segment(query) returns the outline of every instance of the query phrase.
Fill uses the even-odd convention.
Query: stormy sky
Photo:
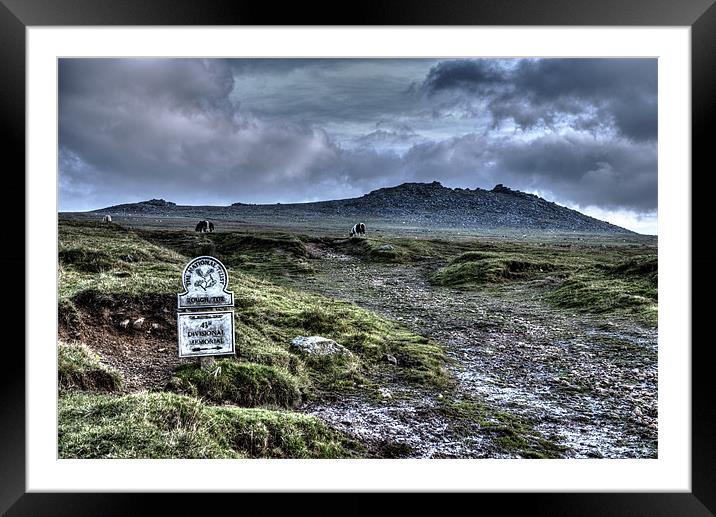
[[[447,187],[491,188],[498,183],[535,194],[642,233],[656,233],[657,193],[657,61],[653,59],[61,59],[59,63],[59,194],[61,211],[81,211],[158,197],[181,204],[281,203],[355,197],[374,189],[410,181],[439,181]]]

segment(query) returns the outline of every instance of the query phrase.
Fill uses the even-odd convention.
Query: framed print
[[[505,2],[489,8],[456,1],[438,7],[394,2],[380,11],[363,4],[349,18],[313,7],[275,12],[245,3],[118,5],[93,2],[56,3],[3,1],[3,113],[9,150],[24,171],[25,200],[26,227],[27,252],[6,251],[6,272],[25,267],[25,350],[8,346],[3,456],[2,507],[17,515],[85,506],[91,513],[111,499],[118,514],[138,505],[138,499],[105,492],[354,492],[464,492],[500,500],[516,495],[537,514],[628,513],[707,515],[714,513],[713,392],[708,382],[708,340],[693,332],[710,303],[692,295],[710,287],[705,206],[712,158],[705,131],[713,120],[716,8],[708,1],[591,5]],[[17,313],[16,295],[10,294],[6,314]]]

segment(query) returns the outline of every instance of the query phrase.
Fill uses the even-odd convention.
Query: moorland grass
[[[268,406],[284,408],[294,407],[301,402],[300,382],[295,376],[279,368],[260,364],[241,362],[234,359],[220,359],[207,368],[195,363],[187,363],[179,366],[170,382],[170,389],[194,396],[198,396],[216,402],[230,402],[243,407]]]
[[[245,406],[293,407],[304,397],[332,397],[344,390],[368,389],[383,376],[420,387],[449,387],[452,382],[445,369],[446,356],[437,343],[410,331],[405,326],[350,303],[287,287],[279,282],[285,274],[312,274],[306,238],[300,235],[231,233],[199,234],[194,232],[126,230],[120,226],[60,221],[59,301],[61,324],[73,327],[79,315],[76,303],[91,295],[121,299],[165,298],[172,303],[181,287],[180,272],[191,256],[213,254],[230,268],[230,290],[234,290],[237,358],[217,361],[222,370],[202,370],[195,365],[184,366],[175,373],[182,392],[204,397],[207,401]],[[165,392],[132,394],[120,397],[77,391],[91,388],[91,383],[76,382],[72,388],[60,391],[60,457],[341,457],[355,455],[354,445],[312,417],[291,412],[259,408],[209,406],[190,396]],[[431,240],[383,237],[334,241],[337,250],[389,267],[430,259],[448,262],[429,278],[435,284],[455,288],[477,289],[516,285],[535,290],[545,302],[566,310],[625,315],[655,324],[657,297],[656,247],[602,246],[574,246],[566,244]],[[559,457],[560,448],[534,431],[529,423],[473,403],[444,408],[452,417],[479,423],[501,447],[525,457]],[[320,335],[335,340],[351,351],[351,356],[311,357],[291,350],[291,340],[298,335]],[[388,365],[384,359],[387,353],[397,358],[397,366]]]
[[[360,452],[360,445],[330,428],[314,417],[292,412],[250,408],[225,408],[209,406],[196,398],[164,392],[142,392],[121,396],[113,396],[83,392],[70,392],[60,397],[59,408],[58,452],[60,458],[325,458],[352,457]]]
[[[70,343],[59,342],[57,347],[58,355],[58,382],[61,390],[77,389],[101,391],[113,391],[121,389],[123,382],[121,373],[114,369],[100,363],[99,356],[83,344],[74,342]]]
[[[259,277],[276,279],[286,275],[304,274],[314,271],[308,260],[309,255],[301,236],[278,233],[258,233],[224,232],[204,234],[184,231],[153,231],[145,230],[138,233],[150,241],[186,256],[211,255],[217,257],[228,267],[238,271],[246,272]]]
[[[656,248],[614,246],[590,247],[586,246],[562,247],[551,245],[524,245],[517,249],[513,243],[502,246],[493,243],[488,245],[476,245],[484,249],[465,252],[452,258],[447,264],[430,273],[429,280],[435,285],[464,289],[488,289],[521,281],[526,289],[533,289],[539,299],[555,307],[590,314],[632,318],[641,323],[652,326],[656,324],[658,301],[658,269]],[[546,282],[531,287],[523,282],[540,279]]]
[[[58,294],[60,303],[73,298],[77,293],[92,289],[99,292],[135,296],[147,293],[177,293],[176,285],[182,271],[184,258],[176,252],[156,245],[142,238],[134,231],[126,229],[118,225],[90,222],[61,221],[58,228],[59,287]]]
[[[565,274],[566,265],[544,260],[536,260],[525,254],[484,252],[466,252],[456,257],[446,266],[435,271],[429,278],[432,283],[443,286],[458,287],[497,283],[512,280],[522,280],[534,278],[540,276]]]

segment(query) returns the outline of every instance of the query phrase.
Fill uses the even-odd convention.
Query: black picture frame
[[[496,503],[502,508],[514,508],[515,503],[538,515],[715,515],[716,506],[716,391],[711,382],[710,342],[705,331],[711,305],[706,297],[714,291],[713,267],[716,259],[707,242],[710,220],[706,207],[714,191],[710,188],[716,165],[708,130],[716,125],[716,0],[512,0],[490,1],[462,0],[424,1],[396,0],[380,2],[366,1],[354,4],[311,2],[292,2],[282,6],[239,0],[206,0],[199,2],[171,0],[0,0],[0,129],[3,133],[5,187],[12,193],[3,208],[8,218],[24,212],[24,181],[25,159],[25,29],[30,26],[137,25],[466,25],[691,26],[692,120],[692,278],[699,280],[692,283],[692,343],[672,343],[668,346],[691,347],[692,369],[692,490],[688,493],[469,494],[481,504]],[[19,346],[3,348],[3,363],[13,365],[0,375],[1,396],[0,401],[0,512],[9,515],[126,515],[160,501],[164,512],[188,509],[186,497],[176,494],[95,494],[25,493],[25,353]],[[296,494],[291,497],[292,512],[333,513],[338,503],[342,514],[381,511],[368,494],[343,494],[339,503],[305,501],[317,494]],[[25,250],[14,238],[1,257],[2,271],[25,270]],[[241,494],[236,496],[212,494],[212,504],[223,505],[228,497],[241,497],[242,506],[258,503],[263,507],[268,496]],[[424,505],[422,493],[402,500],[402,514]],[[12,299],[12,309],[16,314],[19,300]]]

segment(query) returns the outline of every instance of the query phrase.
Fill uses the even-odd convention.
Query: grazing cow
[[[103,222],[106,223],[111,223],[112,221],[112,219],[110,215],[105,215],[103,218]]]
[[[365,228],[365,224],[363,223],[356,223],[352,228],[350,232],[349,237],[351,237],[361,235],[365,235],[366,230]]]
[[[209,232],[213,232],[214,230],[214,223],[206,220],[202,220],[204,221],[199,221],[195,228],[195,231],[203,233]]]

